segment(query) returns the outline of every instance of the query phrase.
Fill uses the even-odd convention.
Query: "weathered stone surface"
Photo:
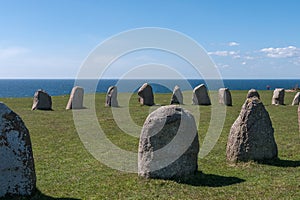
[[[227,106],[232,106],[232,99],[230,90],[227,88],[220,88],[219,91],[218,95],[219,97],[219,103],[222,104],[226,105]]]
[[[35,191],[36,185],[36,177],[31,142],[29,132],[25,126],[21,118],[4,104],[0,102],[0,169],[0,197],[9,196],[26,196],[30,195]]]
[[[83,109],[83,105],[84,89],[82,87],[76,86],[72,89],[69,100],[67,104],[66,109]]]
[[[285,91],[283,88],[276,88],[273,93],[272,101],[272,105],[284,105],[284,101]]]
[[[171,99],[171,103],[169,104],[183,104],[183,96],[179,86],[176,85],[173,90],[173,93]]]
[[[152,88],[148,83],[144,83],[140,88],[138,91],[139,99],[139,101],[141,105],[146,105],[150,106],[154,105],[154,97]]]
[[[40,89],[35,92],[33,100],[32,110],[52,110],[52,100],[50,95],[43,90]]]
[[[205,85],[203,84],[201,84],[194,88],[193,92],[192,103],[194,105],[211,105],[210,97],[209,97],[207,89]]]
[[[274,136],[274,131],[271,120],[268,113],[263,104],[257,97],[251,97],[253,98],[248,98],[242,107],[240,114],[232,126],[230,132],[228,139],[226,152],[227,156],[227,160],[232,161],[239,161],[260,160],[277,158],[278,153],[277,146]]]
[[[258,97],[256,98],[260,99],[260,96],[257,90],[253,89],[250,89],[247,94],[247,96],[246,98]]]
[[[170,105],[161,107],[151,113],[145,121],[140,137],[138,155],[138,174],[143,177],[150,178],[172,179],[183,178],[194,174],[198,169],[197,160],[199,149],[199,144],[196,124],[194,118],[191,113],[175,105]]]
[[[117,93],[117,87],[115,86],[110,86],[108,89],[106,96],[106,101],[105,106],[108,107],[118,107],[119,105],[118,106]]]
[[[292,105],[294,106],[295,105],[299,105],[300,99],[300,92],[297,92],[293,100]]]
[[[298,110],[298,118],[299,130],[300,132],[300,105],[299,103]]]

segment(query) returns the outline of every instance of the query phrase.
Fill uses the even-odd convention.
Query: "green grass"
[[[32,98],[10,98],[0,99],[13,110],[21,116],[30,132],[33,148],[37,178],[37,185],[38,191],[31,199],[148,199],[296,199],[300,197],[300,140],[297,119],[297,106],[290,106],[295,93],[286,93],[286,106],[271,106],[272,91],[260,91],[261,98],[271,117],[275,131],[275,136],[279,151],[280,160],[269,163],[250,162],[233,165],[226,162],[226,156],[225,152],[227,139],[231,125],[237,117],[244,102],[247,91],[232,91],[233,107],[227,107],[226,118],[222,133],[217,143],[213,149],[206,157],[199,159],[199,172],[193,179],[182,182],[167,180],[147,180],[139,177],[134,173],[128,173],[112,169],[95,159],[84,147],[75,129],[72,112],[65,109],[69,96],[52,97],[54,111],[31,111]],[[110,108],[104,107],[105,94],[97,94],[95,100],[98,120],[107,137],[112,143],[128,151],[137,152],[138,146],[138,138],[126,134],[116,125]],[[119,94],[120,109],[128,109],[132,120],[141,127],[149,112],[159,106],[150,107],[138,105],[136,94],[130,97],[129,106],[121,103],[126,94]],[[211,106],[188,106],[191,102],[191,93],[187,92],[185,100],[187,109],[200,110],[199,129],[200,147],[205,136],[210,119]],[[156,94],[155,103],[166,106],[170,100],[170,94]]]

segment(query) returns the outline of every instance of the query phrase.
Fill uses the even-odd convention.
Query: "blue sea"
[[[190,90],[201,83],[208,85],[209,90],[217,90],[220,85],[220,81],[216,85],[214,80],[209,80],[207,81],[194,79],[186,80],[121,80],[119,81],[115,79],[103,79],[99,80],[85,80],[79,82],[86,92],[94,92],[105,93],[110,85],[117,85],[119,92],[136,92],[141,85],[146,81],[152,85],[154,93],[169,93],[173,88],[176,85],[180,86],[181,90]],[[49,79],[45,80],[35,79],[0,79],[0,97],[32,97],[37,89],[42,89],[52,96],[56,96],[69,94],[73,87],[75,82],[77,86],[79,84],[75,80],[67,79]],[[300,85],[300,79],[280,79],[276,80],[266,79],[262,80],[252,79],[244,79],[240,80],[234,79],[227,79],[222,82],[223,85],[231,90],[248,90],[252,88],[259,90],[266,90],[268,85],[271,90],[275,88],[280,88],[291,89]]]

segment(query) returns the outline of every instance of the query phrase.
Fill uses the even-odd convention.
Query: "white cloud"
[[[245,62],[240,63],[243,65],[244,65],[248,64]]]
[[[221,67],[225,69],[227,68],[229,68],[231,67],[227,64],[221,65]]]
[[[240,53],[235,51],[231,51],[230,50],[229,55],[236,59],[242,57],[238,54]]]
[[[240,58],[239,52],[235,51],[216,51],[214,52],[208,52],[209,55],[221,56],[225,57],[226,56],[230,56],[234,58]]]
[[[273,47],[268,48],[264,48],[259,51],[265,53],[266,53],[267,57],[274,58],[282,58],[299,57],[300,55],[300,49],[294,46],[287,46],[289,47],[277,48],[271,48]]]
[[[228,46],[239,46],[240,44],[236,42],[230,42],[229,41]]]
[[[294,60],[295,61],[292,61],[293,64],[299,66],[300,64],[300,56],[299,58]]]
[[[245,56],[244,58],[247,60],[253,60],[255,58],[251,56]]]
[[[232,67],[228,64],[221,63],[217,63],[216,66],[217,68],[222,69],[226,69]]]
[[[209,55],[223,56],[228,56],[228,51],[217,51],[213,52],[208,52]]]

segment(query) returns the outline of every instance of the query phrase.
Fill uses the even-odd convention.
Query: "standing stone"
[[[232,99],[230,90],[227,88],[220,88],[219,91],[218,95],[219,97],[219,103],[222,104],[226,105],[227,106],[232,106]]]
[[[284,101],[285,91],[283,88],[276,88],[273,93],[272,101],[272,105],[284,105]]]
[[[195,105],[211,105],[211,103],[206,86],[203,84],[201,84],[194,88],[193,93],[192,104]]]
[[[138,175],[143,177],[150,178],[173,179],[180,179],[195,174],[198,169],[197,159],[199,150],[199,144],[196,124],[194,118],[191,113],[186,110],[175,105],[170,105],[161,107],[151,113],[147,118],[143,126],[139,142],[138,159]]]
[[[256,98],[260,99],[260,96],[257,90],[253,89],[250,89],[247,94],[247,96],[246,98],[258,97]]]
[[[150,106],[154,105],[154,97],[152,88],[148,83],[144,83],[140,88],[138,91],[139,99],[139,101],[141,105],[146,105]]]
[[[295,105],[299,105],[300,99],[300,92],[297,92],[293,100],[292,105],[294,106]]]
[[[232,126],[230,132],[228,139],[226,153],[228,161],[239,161],[260,160],[277,158],[278,152],[276,143],[274,137],[274,131],[271,120],[268,113],[263,104],[257,97],[251,97],[253,98],[248,98],[242,107],[240,114]]]
[[[299,130],[300,132],[300,105],[299,103],[298,110],[298,118]]]
[[[82,87],[76,86],[72,89],[69,100],[67,104],[66,109],[83,109],[83,103],[84,89]]]
[[[171,103],[169,104],[183,104],[183,96],[179,86],[176,85],[173,90],[173,93],[171,99]]]
[[[108,107],[118,107],[119,105],[118,106],[117,93],[117,87],[115,86],[110,86],[108,89],[106,96],[106,101],[105,106]]]
[[[0,197],[9,196],[25,196],[32,195],[35,190],[36,186],[36,177],[31,142],[29,132],[21,118],[4,104],[0,102],[0,169]]]
[[[40,89],[35,92],[33,100],[32,110],[52,110],[52,100],[50,95],[43,90]]]

